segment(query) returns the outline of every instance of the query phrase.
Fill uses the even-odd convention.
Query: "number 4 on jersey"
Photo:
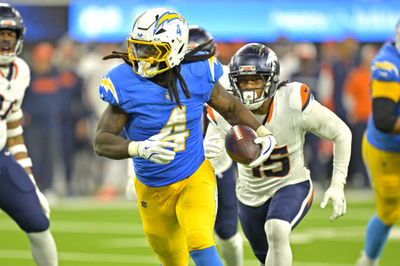
[[[163,139],[163,141],[174,141],[178,146],[173,150],[176,152],[181,151],[185,149],[185,138],[189,136],[189,132],[186,128],[186,106],[182,106],[182,109],[175,107],[172,112],[169,118],[167,123],[161,130],[158,134],[164,134],[168,136]]]

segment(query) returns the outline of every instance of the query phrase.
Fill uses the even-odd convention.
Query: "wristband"
[[[32,167],[32,161],[30,157],[28,157],[21,159],[17,160],[17,161],[23,168],[27,168]]]
[[[260,137],[264,137],[268,135],[272,135],[272,134],[265,126],[261,125],[256,131],[256,132],[259,138]]]
[[[139,146],[138,142],[132,141],[131,141],[128,146],[128,152],[129,156],[134,157],[138,156],[139,155],[138,152],[138,146]]]
[[[27,146],[26,148],[25,144],[18,144],[13,146],[12,146],[8,148],[12,155],[16,155],[15,154],[23,152],[27,153]]]

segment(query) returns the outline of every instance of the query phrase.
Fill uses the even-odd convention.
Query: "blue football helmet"
[[[193,49],[199,45],[203,43],[213,39],[213,37],[205,30],[199,26],[195,25],[189,27],[189,32],[188,49],[192,50]],[[216,45],[214,41],[205,46],[202,50],[211,53],[211,51],[216,49]]]
[[[279,61],[273,50],[263,44],[257,43],[251,43],[245,45],[236,52],[229,63],[229,79],[233,90],[233,94],[240,99],[241,102],[246,105],[249,110],[256,110],[261,106],[265,100],[274,96],[279,81],[280,67]],[[240,88],[238,80],[242,77],[249,76],[257,76],[257,74],[261,76],[265,83],[266,84],[262,87],[263,91],[259,98],[255,92],[261,88],[249,89],[244,90]]]
[[[0,3],[0,30],[11,30],[16,32],[17,37],[15,45],[10,53],[0,55],[0,65],[10,64],[16,57],[18,55],[22,52],[24,35],[26,30],[22,17],[19,12],[8,4],[4,3]],[[6,40],[0,40],[0,50],[10,50],[10,42]]]

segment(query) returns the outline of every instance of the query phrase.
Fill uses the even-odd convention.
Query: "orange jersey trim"
[[[270,107],[269,113],[268,114],[267,123],[269,123],[272,117],[272,115],[274,108],[274,101],[272,100]]]
[[[215,123],[217,122],[215,116],[213,112],[213,109],[209,106],[207,106],[207,112],[208,114]]]
[[[306,108],[310,100],[310,94],[311,96],[310,90],[307,85],[303,84],[302,85],[300,89],[300,93],[302,104],[302,111]]]

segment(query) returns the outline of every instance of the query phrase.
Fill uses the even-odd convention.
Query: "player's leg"
[[[217,215],[214,228],[218,238],[218,242],[220,246],[220,250],[226,266],[239,266],[243,265],[243,243],[242,238],[237,229],[238,217],[238,209],[235,188],[236,181],[235,180],[235,165],[231,165],[225,172],[217,175],[218,199],[218,206]]]
[[[265,226],[264,225],[269,248],[265,262],[265,266],[288,266],[292,265],[292,253],[289,238],[290,233],[306,214],[311,206],[313,195],[313,188],[310,180],[283,187],[278,190],[270,201]]]
[[[364,135],[363,144],[363,159],[368,173],[372,181],[374,187],[377,209],[377,214],[372,217],[367,226],[366,232],[365,243],[361,258],[357,261],[357,265],[363,266],[366,265],[377,265],[383,249],[387,241],[389,233],[393,225],[399,221],[400,217],[400,154],[383,152],[369,144]]]
[[[162,266],[188,266],[189,256],[186,242],[186,238],[178,222],[175,210],[178,197],[186,182],[186,179],[170,185],[161,187],[150,187],[145,185],[135,178],[135,186],[140,215],[142,220],[144,232],[151,248],[157,254]]]
[[[57,251],[55,242],[49,230],[49,221],[44,212],[36,193],[36,189],[26,172],[12,157],[4,155],[4,149],[0,154],[0,208],[4,210],[19,226],[22,230],[26,232],[29,239],[33,258],[38,266],[53,266],[58,265]]]
[[[260,263],[264,264],[267,254],[268,248],[268,244],[266,236],[264,229],[264,225],[266,220],[267,212],[269,204],[268,200],[264,205],[257,207],[253,207],[245,205],[238,200],[239,212],[239,217],[243,232],[249,242],[254,254],[257,258]]]
[[[193,175],[186,179],[187,183],[184,189],[181,193],[176,206],[176,211],[179,222],[187,238],[188,249],[193,260],[198,266],[216,266],[223,265],[215,247],[215,243],[213,234],[216,211],[217,189],[216,182],[212,167],[207,158]]]

